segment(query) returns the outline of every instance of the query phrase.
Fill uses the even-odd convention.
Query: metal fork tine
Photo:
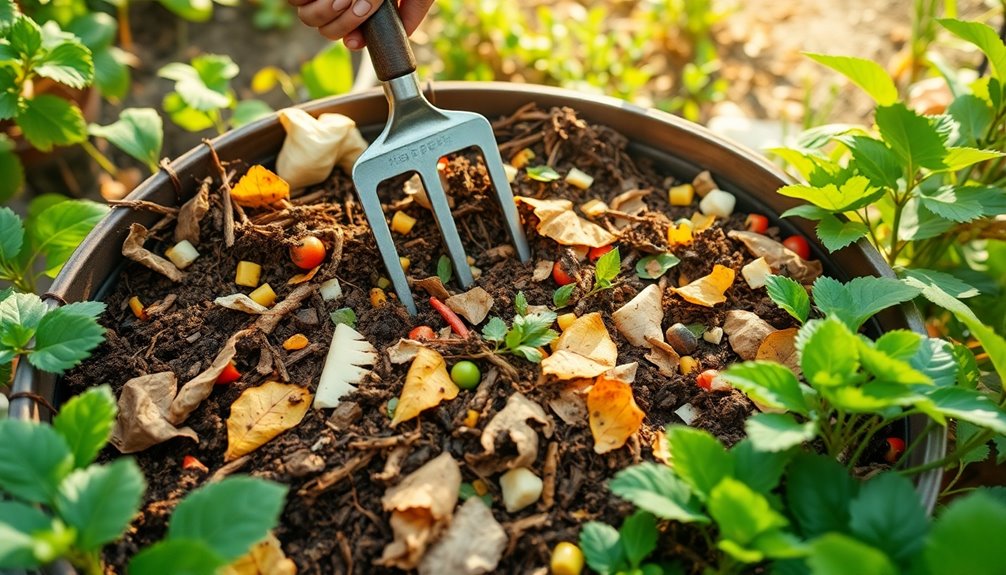
[[[393,286],[401,302],[412,315],[417,314],[417,310],[410,288],[407,277],[403,268],[378,196],[378,182],[361,176],[356,176],[355,183],[362,206],[376,242],[385,267],[390,277]]]
[[[434,169],[431,171],[425,170],[419,173],[433,210],[435,219],[442,236],[455,271],[455,275],[462,287],[467,288],[474,282],[472,274],[461,239],[449,207],[446,193],[438,171]]]

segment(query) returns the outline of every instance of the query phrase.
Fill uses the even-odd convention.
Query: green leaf
[[[544,311],[522,316],[516,316],[513,323],[514,329],[520,333],[520,345],[536,348],[552,342],[558,335],[554,330],[550,329],[556,318],[556,313],[549,311]],[[508,347],[517,347],[517,345],[510,345],[508,340]]]
[[[917,196],[913,196],[908,200],[903,208],[899,236],[906,240],[917,241],[937,237],[945,233],[956,224],[952,221],[936,215],[922,204],[921,199]]]
[[[116,420],[116,401],[108,384],[89,389],[65,403],[53,420],[53,428],[63,436],[74,456],[75,467],[82,468],[93,462],[97,454],[109,439]]]
[[[347,93],[351,90],[354,76],[350,51],[341,43],[330,43],[329,45],[301,67],[301,77],[310,98],[319,98]]]
[[[94,66],[90,50],[81,43],[74,41],[65,41],[47,52],[38,62],[35,68],[37,74],[73,88],[81,89],[91,84],[94,77]]]
[[[796,344],[801,360],[801,365],[806,381],[813,387],[838,386],[850,381],[856,374],[859,364],[858,357],[857,340],[847,326],[833,316],[822,320],[811,320],[798,333]]]
[[[871,60],[845,56],[835,56],[805,52],[808,57],[844,75],[861,88],[876,101],[878,105],[884,106],[895,103],[898,99],[898,92],[894,82],[882,66]]]
[[[143,163],[154,172],[160,157],[163,140],[163,126],[161,118],[153,108],[129,108],[121,112],[117,121],[106,126],[100,126],[92,123],[89,127],[89,133],[93,136],[105,139],[132,157]]]
[[[527,346],[519,346],[511,350],[514,354],[520,356],[533,363],[540,363],[543,358],[542,354],[535,348]]]
[[[86,125],[80,109],[65,99],[50,94],[43,94],[30,99],[25,100],[25,107],[18,116],[18,124],[27,140],[40,151],[47,152],[55,146],[64,146],[79,143],[85,140],[87,136]]]
[[[943,139],[927,117],[919,115],[901,103],[877,107],[875,114],[875,121],[884,140],[899,157],[903,164],[912,165],[915,169],[922,168],[938,170],[944,167],[944,160],[947,154]]]
[[[131,57],[128,53],[115,46],[110,46],[93,54],[94,68],[94,84],[100,91],[104,97],[116,103],[122,100],[128,93],[131,80],[131,75],[128,64]]]
[[[770,298],[780,307],[801,323],[806,322],[810,311],[810,300],[806,290],[799,282],[787,277],[772,274],[766,277],[766,291]]]
[[[974,198],[959,197],[956,188],[952,186],[944,186],[932,193],[922,193],[921,198],[922,204],[934,213],[944,218],[957,222],[969,222],[982,216],[983,210],[981,203]]]
[[[451,279],[453,275],[453,267],[450,258],[442,254],[438,260],[436,273],[441,282],[446,285]]]
[[[992,109],[985,101],[972,94],[963,94],[954,98],[947,111],[959,124],[959,139],[961,143],[971,146],[977,146],[980,139],[984,138],[992,119]]]
[[[591,521],[585,524],[580,532],[579,545],[583,552],[587,565],[602,575],[609,575],[619,571],[626,561],[625,552],[621,543],[618,531],[609,525],[595,521]]]
[[[29,362],[36,368],[53,373],[60,373],[73,367],[91,354],[89,353],[104,340],[104,329],[95,319],[58,308],[46,314],[40,322],[35,335],[35,346],[28,356]]]
[[[814,302],[822,312],[840,319],[852,330],[858,330],[865,321],[881,310],[913,299],[919,295],[920,291],[895,279],[869,276],[858,277],[845,284],[828,277],[822,276],[815,281],[813,289]]]
[[[570,283],[555,290],[553,294],[553,304],[557,309],[565,307],[568,305],[571,297],[576,285],[572,283]]]
[[[839,185],[832,183],[820,186],[797,184],[782,187],[777,192],[782,195],[805,200],[821,208],[834,212],[843,212],[858,209],[877,200],[885,193],[885,189],[874,187],[866,176],[854,176]]]
[[[163,100],[162,106],[164,110],[175,124],[190,132],[197,132],[211,128],[215,126],[214,118],[208,113],[197,110],[187,105],[180,95],[176,92],[171,92],[166,95]]]
[[[720,375],[728,382],[762,405],[773,408],[782,409],[804,415],[809,415],[809,409],[804,395],[813,391],[801,385],[792,371],[779,363],[767,361],[749,361],[732,365]]]
[[[599,285],[609,285],[619,275],[621,262],[619,250],[615,248],[602,255],[597,261],[595,265],[595,281],[594,286],[596,290]]]
[[[854,165],[859,172],[868,178],[874,186],[895,190],[898,190],[898,180],[904,176],[904,168],[896,155],[884,142],[867,136],[858,135],[840,140],[851,150]]]
[[[107,305],[103,302],[95,301],[85,301],[81,302],[75,302],[66,304],[61,307],[64,311],[64,313],[92,318],[98,318],[105,310]]]
[[[842,220],[830,214],[821,218],[816,228],[817,235],[825,246],[831,252],[835,252],[853,243],[866,236],[870,229],[860,221]]]
[[[733,446],[730,451],[735,463],[735,477],[753,490],[767,494],[771,492],[779,485],[782,474],[793,455],[793,451],[768,452],[757,450],[750,438],[745,438]]]
[[[18,156],[14,153],[10,151],[0,150],[0,203],[6,203],[12,198],[22,189],[25,179],[24,169]],[[2,110],[4,95],[0,92],[0,119],[4,119]],[[4,235],[4,240],[0,240],[1,243],[8,238]]]
[[[748,545],[760,534],[789,525],[788,521],[772,508],[765,496],[756,492],[743,483],[731,477],[726,477],[711,491],[708,506],[710,514],[720,527],[720,538],[733,541],[741,545]]]
[[[60,483],[73,468],[73,457],[65,440],[51,427],[19,420],[3,419],[0,423],[0,490],[25,501],[36,503],[48,503],[52,501]]]
[[[41,28],[30,18],[21,14],[14,21],[6,32],[5,36],[11,47],[22,61],[26,61],[35,58],[42,47],[42,37]]]
[[[861,488],[858,495],[850,505],[851,531],[859,540],[878,549],[902,566],[907,566],[911,559],[921,551],[929,527],[927,514],[911,481],[895,473],[884,473],[869,480]]]
[[[965,421],[957,421],[956,424],[955,442],[957,446],[962,446],[966,444],[983,431],[981,428]],[[964,464],[976,463],[986,460],[990,454],[990,448],[988,442],[978,445],[966,452],[961,454],[960,462]]]
[[[785,487],[785,495],[790,513],[805,539],[810,539],[828,532],[849,533],[850,510],[849,505],[856,493],[856,484],[844,467],[832,458],[822,455],[800,454],[795,457],[788,469]]]
[[[516,314],[522,316],[527,315],[528,311],[528,303],[526,297],[522,291],[518,291],[514,299],[514,306]]]
[[[924,394],[932,405],[920,404],[919,408],[941,423],[947,418],[954,418],[969,422],[975,425],[992,430],[999,434],[1006,434],[1006,413],[987,396],[979,391],[954,387],[940,387],[928,391]]]
[[[925,375],[911,366],[908,361],[891,357],[886,353],[875,348],[874,344],[864,338],[859,341],[860,360],[864,368],[872,374],[878,382],[895,383],[902,385],[931,385],[932,381]]]
[[[15,293],[0,301],[0,344],[14,349],[26,347],[37,329],[47,310],[46,306],[36,294]]]
[[[1001,80],[1006,76],[1006,47],[996,31],[984,23],[976,22],[968,22],[952,19],[938,19],[937,21],[945,28],[958,37],[977,46],[988,58],[994,77]]]
[[[957,379],[958,363],[954,355],[952,346],[947,341],[936,338],[923,338],[917,352],[909,361],[910,365],[931,380],[934,385],[943,387],[955,385]]]
[[[345,324],[352,328],[356,327],[357,317],[354,311],[348,307],[342,307],[330,313],[330,318],[334,325]]]
[[[703,500],[707,499],[713,488],[724,478],[733,475],[733,460],[722,444],[708,432],[685,426],[669,426],[666,431],[669,448],[672,454],[675,473],[691,486],[694,492]]]
[[[276,525],[284,503],[287,487],[264,480],[247,477],[230,477],[215,483],[207,484],[194,491],[178,504],[172,516],[168,529],[168,538],[188,538],[202,540],[215,552],[226,560],[231,561],[242,555],[255,543],[261,540]]]
[[[12,24],[19,13],[19,10],[14,0],[0,0],[0,31],[4,30]]]
[[[1003,557],[1002,550],[997,541],[998,536],[1006,532],[1006,505],[984,493],[978,492],[952,502],[935,522],[923,553],[926,562],[933,574],[954,573],[973,575],[1002,575]]]
[[[128,574],[133,575],[216,575],[219,569],[229,562],[215,552],[204,542],[192,539],[169,539],[161,541],[142,550],[133,557],[128,566]]]
[[[482,330],[483,337],[489,341],[498,342],[502,342],[506,336],[507,328],[506,324],[500,317],[492,316]]]
[[[619,531],[619,537],[629,564],[633,567],[637,567],[648,555],[656,549],[658,534],[656,520],[653,514],[643,511],[637,511],[625,519]]]
[[[48,530],[52,525],[52,520],[40,510],[24,503],[13,501],[0,501],[0,565],[8,569],[25,569],[39,566],[42,562],[35,554],[36,545],[33,534]]]
[[[115,41],[118,30],[118,24],[115,18],[103,12],[96,11],[87,13],[74,19],[66,28],[67,31],[78,37],[81,42],[93,52],[110,46]]]
[[[238,102],[231,116],[230,121],[232,127],[236,128],[268,116],[272,114],[273,110],[268,104],[263,101],[255,99],[249,99]]]
[[[748,418],[745,422],[745,432],[756,448],[760,450],[772,452],[779,452],[812,440],[817,434],[817,423],[812,420],[800,423],[791,414],[759,413]]]
[[[560,174],[548,165],[540,165],[538,166],[531,166],[526,168],[526,173],[530,179],[542,182],[550,182],[558,180],[561,178]]]
[[[811,575],[849,575],[849,565],[854,565],[856,575],[896,575],[900,573],[884,553],[853,538],[837,533],[829,533],[811,543],[812,551],[808,557],[807,563],[811,570]]]
[[[971,389],[976,389],[977,385],[980,380],[980,372],[975,355],[967,346],[956,342],[952,347],[951,352],[957,365],[957,375],[956,384],[964,388]]]
[[[174,88],[186,105],[198,111],[206,112],[231,106],[230,80],[238,74],[239,68],[227,55],[205,54],[193,58],[190,65],[175,63],[164,66],[158,72],[159,76],[176,81]]]
[[[979,290],[950,274],[938,271],[921,268],[908,268],[899,270],[899,274],[908,278],[912,278],[920,285],[933,285],[954,298],[964,299],[976,296],[980,294]]]
[[[107,465],[94,465],[74,471],[61,483],[55,505],[60,517],[77,530],[76,546],[84,551],[94,551],[119,537],[127,527],[138,510],[146,485],[142,472],[132,459],[118,459]]]
[[[1002,157],[1006,154],[993,150],[989,150],[966,147],[953,147],[948,148],[946,157],[944,161],[944,167],[939,171],[958,171],[975,164]]]
[[[669,253],[645,256],[636,263],[635,269],[638,277],[642,279],[657,279],[663,275],[670,269],[680,263],[680,259]]]
[[[613,494],[629,501],[641,509],[649,512],[663,519],[679,521],[685,523],[695,522],[708,524],[709,520],[701,511],[700,505],[685,482],[678,478],[668,466],[649,462],[645,462],[620,470],[609,483],[609,488]]]
[[[213,9],[213,4],[212,0],[158,0],[163,6],[180,17],[191,22],[206,22],[212,17]]]
[[[13,210],[7,207],[0,207],[0,262],[15,262],[23,244],[24,234],[24,229],[21,220]]]
[[[47,208],[36,218],[29,218],[27,229],[33,249],[37,252],[45,254],[45,268],[47,276],[54,277],[86,236],[107,213],[109,208],[105,205],[87,200],[67,200],[55,204]]]

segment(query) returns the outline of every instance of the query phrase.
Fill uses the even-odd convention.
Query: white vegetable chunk
[[[336,407],[342,397],[355,389],[354,384],[360,383],[370,370],[363,366],[373,366],[377,359],[377,350],[360,334],[346,324],[338,324],[336,328],[325,362],[313,404],[314,408],[329,408]]]
[[[195,261],[200,255],[194,246],[187,240],[183,240],[165,251],[165,256],[179,269],[185,269]]]
[[[509,183],[511,183],[515,180],[518,173],[518,169],[511,165],[504,162],[503,167],[506,178]]]
[[[736,203],[736,197],[732,194],[718,189],[714,189],[709,192],[701,201],[699,205],[701,212],[705,215],[712,215],[723,218],[727,218],[733,213]]]
[[[742,275],[748,284],[753,289],[757,289],[765,286],[768,277],[772,272],[771,268],[764,257],[759,257],[743,267],[741,271]]]
[[[506,510],[511,513],[519,511],[535,503],[541,496],[543,489],[543,481],[530,470],[524,467],[518,467],[501,475],[499,481]]]
[[[594,178],[586,173],[574,167],[572,167],[565,178],[566,182],[580,189],[585,190],[591,186],[594,180]]]
[[[698,412],[692,404],[687,403],[676,409],[674,413],[687,425],[691,425],[699,415]]]
[[[319,293],[324,301],[331,301],[342,297],[343,293],[341,286],[337,278],[333,278],[322,283],[319,289]]]
[[[703,339],[708,342],[715,345],[719,345],[721,343],[722,339],[724,333],[722,327],[714,327],[707,330],[703,333]]]

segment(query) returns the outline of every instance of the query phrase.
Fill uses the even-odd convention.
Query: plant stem
[[[962,457],[977,446],[986,443],[995,435],[993,431],[986,429],[974,436],[962,446],[958,446],[949,454],[939,460],[917,466],[899,471],[903,475],[914,475],[931,469],[942,468],[951,463],[955,463],[960,461]]]
[[[89,140],[86,139],[80,143],[82,147],[88,155],[98,163],[100,167],[114,177],[118,176],[118,170],[114,164],[101,152],[96,147],[91,144]]]
[[[921,433],[910,443],[902,454],[897,464],[900,465],[907,463],[909,456],[925,439],[937,425],[933,420],[929,420]],[[908,417],[907,413],[903,416]]]

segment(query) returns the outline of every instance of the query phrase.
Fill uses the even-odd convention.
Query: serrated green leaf
[[[931,531],[923,554],[932,573],[958,573],[970,575],[1001,575],[1003,564],[1001,547],[989,539],[990,534],[1000,534],[1006,532],[1006,505],[984,493],[978,492],[952,502],[936,520]]]
[[[867,413],[885,411],[898,408],[926,403],[925,397],[904,384],[881,381],[873,381],[858,387],[846,386],[822,389],[821,393],[833,407],[852,413]]]
[[[12,199],[23,187],[25,179],[24,169],[18,156],[12,152],[6,151],[0,151],[0,203],[5,203]],[[0,93],[0,108],[2,108],[3,93]],[[0,119],[3,119],[1,112]],[[0,244],[4,241],[0,239]]]
[[[46,314],[39,323],[35,336],[35,346],[28,356],[28,361],[38,369],[54,373],[60,373],[73,367],[90,355],[91,351],[103,341],[105,330],[92,318],[57,309]]]
[[[543,358],[542,353],[535,348],[527,346],[520,345],[512,350],[514,354],[524,358],[532,363],[540,363]]]
[[[923,393],[930,402],[920,404],[918,408],[941,423],[947,418],[956,418],[994,431],[999,434],[1006,434],[1006,413],[987,396],[979,391],[954,387],[939,387]]]
[[[981,375],[975,355],[967,346],[956,342],[952,347],[952,354],[957,365],[957,377],[956,384],[964,388],[971,389],[976,389]]]
[[[959,123],[959,143],[970,146],[977,146],[980,140],[984,138],[992,119],[992,109],[985,101],[972,94],[963,94],[954,98],[947,111]]]
[[[228,561],[232,561],[246,552],[255,543],[261,540],[276,525],[284,503],[287,487],[264,480],[247,477],[230,477],[215,483],[208,484],[192,492],[176,507],[168,527],[168,538],[195,539],[203,541],[216,553]]]
[[[785,492],[788,509],[805,539],[811,539],[828,532],[837,532],[848,533],[850,516],[849,505],[856,493],[857,486],[844,467],[832,458],[823,455],[799,454],[794,459],[787,470]]]
[[[745,432],[756,448],[763,451],[776,452],[784,451],[809,441],[816,437],[817,425],[815,421],[798,422],[791,414],[759,413],[748,418],[745,422]]]
[[[115,40],[118,30],[118,24],[115,18],[103,12],[93,11],[76,18],[66,26],[66,31],[78,37],[82,43],[93,52],[110,46]]]
[[[810,311],[810,300],[806,290],[799,282],[787,277],[771,274],[766,279],[766,290],[771,300],[801,323],[806,322]]]
[[[355,328],[357,317],[354,311],[348,307],[342,307],[330,313],[330,318],[334,325],[345,324],[352,328]]]
[[[853,243],[866,236],[869,231],[868,227],[862,222],[848,220],[843,221],[833,215],[828,215],[821,218],[816,228],[816,234],[830,252],[835,252]]]
[[[858,209],[875,201],[886,192],[882,189],[874,187],[866,176],[853,176],[840,185],[830,183],[823,186],[796,184],[782,187],[777,192],[782,195],[806,200],[817,206],[833,212],[843,212]]]
[[[216,575],[219,569],[229,562],[215,552],[204,542],[192,539],[171,539],[161,541],[142,550],[130,560],[128,571],[129,575]]]
[[[612,575],[621,568],[626,560],[625,553],[621,543],[618,531],[609,525],[594,521],[585,524],[580,532],[579,545],[584,555],[587,565],[602,575]]]
[[[870,137],[857,135],[842,140],[851,151],[855,168],[870,180],[874,186],[896,190],[898,186],[898,179],[904,177],[904,168],[898,158],[890,148],[881,141]]]
[[[982,428],[965,421],[956,421],[955,442],[958,447],[965,445],[976,436],[982,432]],[[990,454],[990,450],[988,442],[978,445],[966,452],[961,454],[960,463],[967,464],[981,462],[988,458]]]
[[[165,96],[162,103],[162,107],[176,125],[190,132],[198,132],[211,128],[215,126],[214,119],[209,113],[197,110],[187,105],[180,95],[176,92],[171,92]]]
[[[60,517],[77,530],[76,546],[84,551],[98,550],[103,545],[119,537],[126,528],[138,510],[146,484],[142,473],[133,459],[118,459],[107,465],[94,465],[74,471],[61,483],[55,505]]]
[[[929,377],[914,368],[908,361],[892,357],[882,351],[875,348],[874,344],[864,339],[859,340],[859,348],[860,360],[864,368],[874,376],[875,380],[887,383],[895,383],[903,385],[931,385],[932,381]]]
[[[710,494],[708,506],[710,514],[720,527],[720,538],[730,540],[742,545],[748,545],[759,535],[788,525],[788,521],[772,508],[765,496],[753,490],[741,482],[728,476],[713,488]]]
[[[801,384],[791,370],[778,363],[766,361],[750,361],[732,365],[720,375],[728,382],[759,403],[768,407],[790,411],[808,416],[809,411],[804,395],[813,392]]]
[[[958,364],[954,356],[952,347],[949,342],[941,339],[927,337],[922,339],[920,347],[909,361],[910,365],[931,380],[934,385],[944,387],[954,385],[957,379]]]
[[[859,364],[857,339],[845,324],[835,317],[829,317],[823,320],[813,320],[804,325],[797,334],[796,346],[801,359],[801,366],[806,380],[812,387],[839,386],[851,380],[858,370]]]
[[[920,291],[892,278],[884,278],[868,276],[856,278],[845,284],[831,278],[822,276],[815,281],[813,289],[814,302],[823,313],[831,315],[841,320],[853,330],[858,330],[865,321],[881,310],[913,299],[919,295]]]
[[[919,350],[922,342],[921,336],[914,332],[902,329],[900,330],[893,330],[885,333],[874,342],[874,347],[878,350],[893,358],[906,361],[911,359]]]
[[[446,284],[450,281],[453,275],[453,266],[449,257],[445,255],[441,255],[438,260],[436,273],[438,278],[441,280],[441,283]]]
[[[263,101],[254,99],[249,99],[238,102],[234,109],[230,119],[231,126],[235,128],[239,127],[268,116],[272,114],[273,110],[268,104]]]
[[[5,29],[13,23],[19,12],[19,10],[14,0],[0,0],[0,30]]]
[[[102,314],[106,308],[106,303],[97,301],[84,301],[65,304],[61,308],[66,314],[77,315],[92,318],[96,318]]]
[[[24,238],[24,229],[21,220],[15,212],[7,207],[0,207],[0,262],[15,262],[22,246]]]
[[[41,28],[30,18],[21,14],[14,21],[6,32],[5,36],[8,41],[10,46],[17,54],[20,59],[27,61],[37,56],[42,47],[42,37]]]
[[[686,483],[677,477],[668,466],[649,462],[645,462],[620,470],[608,485],[612,493],[661,518],[686,523],[693,522],[708,523],[709,519],[701,511],[700,504]]]
[[[739,480],[755,491],[767,494],[773,491],[779,484],[785,468],[793,456],[793,451],[766,452],[756,449],[751,439],[745,438],[729,450],[735,464],[734,476]]]
[[[921,268],[909,268],[898,271],[904,277],[912,278],[921,284],[933,285],[955,298],[964,299],[976,296],[980,294],[979,290],[956,277],[950,274],[943,272]]]
[[[100,126],[92,123],[89,127],[89,133],[93,136],[105,139],[132,157],[145,164],[152,172],[156,171],[161,152],[163,140],[163,125],[159,114],[153,108],[130,108],[122,111],[117,121],[106,126]]]
[[[516,315],[522,316],[527,315],[528,311],[528,303],[526,297],[522,291],[518,291],[514,299],[514,306]]]
[[[956,171],[961,170],[975,164],[995,159],[1002,157],[1006,154],[993,150],[979,149],[967,147],[953,147],[948,148],[946,157],[944,161],[945,166],[940,171]]]
[[[37,508],[20,502],[12,501],[0,501],[0,564],[9,569],[25,569],[39,566],[41,562],[35,553],[35,546],[33,534],[49,529],[52,523],[50,518]]]
[[[571,297],[576,285],[572,283],[570,283],[555,290],[553,294],[553,304],[557,309],[562,308],[568,305]]]
[[[637,276],[643,279],[658,279],[670,269],[680,263],[680,259],[669,253],[650,255],[641,258],[636,264],[635,268]]]
[[[937,215],[956,222],[963,223],[972,221],[986,215],[986,205],[989,201],[989,188],[944,186],[932,192],[925,192],[920,196],[922,205]]]
[[[213,4],[212,0],[158,0],[163,6],[180,17],[191,22],[206,22],[212,17],[213,9]]]
[[[64,439],[51,427],[21,420],[3,419],[0,424],[0,490],[22,500],[34,503],[50,503],[53,499],[60,483],[73,469],[73,457]]]
[[[175,81],[175,90],[187,106],[197,111],[206,112],[230,106],[232,98],[229,81],[237,75],[239,70],[236,64],[227,56],[212,54],[205,54],[192,59],[191,65],[176,63],[166,65],[157,72],[159,76]]]
[[[37,63],[35,70],[39,75],[74,88],[80,89],[90,85],[94,77],[94,65],[90,50],[80,42],[63,42],[47,52]]]
[[[82,468],[93,462],[97,454],[110,438],[116,419],[117,408],[115,398],[108,384],[89,389],[65,403],[53,420],[53,428],[63,436],[74,456],[75,467]]]
[[[619,537],[627,560],[632,567],[638,567],[645,558],[656,548],[658,535],[656,520],[655,516],[645,511],[637,511],[625,519],[619,530]]]
[[[50,94],[43,94],[30,99],[25,100],[24,108],[18,116],[18,124],[28,141],[37,149],[48,153],[54,146],[64,146],[79,143],[85,140],[87,136],[86,125],[80,109],[67,100]]]
[[[828,533],[811,543],[812,551],[808,557],[807,562],[811,570],[811,575],[848,575],[849,565],[855,565],[857,575],[899,575],[899,572],[888,557],[882,552],[853,538],[837,533]]]
[[[347,93],[351,90],[354,76],[351,55],[350,51],[341,43],[331,43],[313,58],[301,67],[301,76],[310,98],[319,98]]]
[[[489,341],[498,342],[502,342],[506,336],[507,328],[506,324],[500,317],[492,316],[482,330],[483,337]]]
[[[111,46],[93,53],[94,71],[94,84],[100,91],[105,98],[115,103],[119,102],[127,95],[131,80],[131,75],[129,67],[130,55],[116,46]]]
[[[1000,79],[1006,77],[1006,47],[996,31],[988,25],[978,22],[968,22],[952,19],[938,19],[937,21],[945,28],[958,37],[977,46],[988,58],[994,77]]]
[[[723,478],[733,475],[733,460],[722,444],[714,437],[706,431],[684,426],[669,426],[666,431],[669,448],[672,455],[675,473],[690,485],[695,494],[704,500],[708,498],[712,490]]]
[[[0,301],[0,344],[15,349],[27,346],[45,315],[47,310],[46,306],[36,294],[14,293]]]
[[[897,564],[905,567],[915,555],[921,551],[929,527],[927,514],[910,480],[895,473],[884,473],[869,480],[860,489],[859,493],[850,505],[850,526],[852,533],[861,541],[870,545],[883,552]]]
[[[556,313],[549,311],[544,311],[514,318],[513,327],[520,335],[519,343],[511,346],[509,337],[507,341],[508,347],[528,346],[534,348],[546,345],[552,341],[559,335],[549,327],[556,321]]]
[[[952,228],[956,223],[937,215],[924,206],[918,196],[912,196],[903,207],[899,236],[906,240],[917,241],[938,237]]]
[[[526,173],[530,179],[542,182],[552,182],[560,179],[561,175],[548,165],[541,165],[537,166],[531,166],[526,168]]]
[[[947,152],[943,139],[928,118],[908,109],[904,104],[899,103],[887,106],[881,106],[876,109],[875,120],[882,137],[904,164],[913,166],[914,169],[925,168],[936,170],[942,169]]]
[[[19,103],[21,99],[18,86],[16,69],[12,66],[0,66],[0,101],[0,120],[5,120],[14,118],[20,113],[20,107]],[[4,153],[9,153],[13,152],[13,145],[9,138],[4,134],[1,138],[5,145]],[[1,50],[4,44],[0,44]],[[0,58],[5,57],[0,54]]]
[[[786,211],[781,215],[782,218],[799,217],[813,221],[817,221],[831,214],[832,212],[823,208],[810,204],[806,204],[797,206]]]
[[[898,92],[894,82],[883,67],[871,60],[845,56],[835,56],[805,52],[808,57],[842,74],[861,88],[881,106],[892,104],[898,100]]]
[[[54,277],[86,236],[108,212],[109,208],[105,205],[87,200],[65,200],[48,207],[35,218],[29,217],[29,224],[27,230],[33,250],[37,253],[45,254],[45,268],[47,276]]]
[[[599,258],[595,265],[595,278],[594,289],[598,288],[599,284],[605,283],[609,285],[619,275],[621,262],[619,250],[616,248],[610,250]]]

